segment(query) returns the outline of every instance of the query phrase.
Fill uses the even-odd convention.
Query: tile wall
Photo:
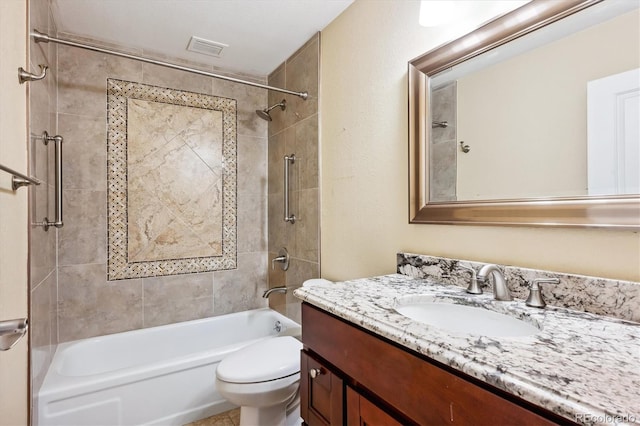
[[[290,289],[286,295],[274,294],[270,297],[270,306],[295,320],[300,322],[300,301],[293,296],[293,290],[308,279],[320,276],[319,239],[319,173],[318,103],[320,34],[318,33],[268,76],[269,85],[296,91],[306,91],[310,94],[307,100],[291,95],[286,95],[276,92],[269,92],[269,107],[285,99],[287,103],[285,112],[276,107],[271,113],[273,121],[269,122],[268,185],[268,199],[269,259],[276,257],[280,248],[285,246],[291,257],[289,270],[283,273],[277,265],[274,270],[270,267],[269,286],[274,287],[285,285]],[[283,156],[295,154],[297,160],[290,167],[290,210],[296,217],[296,222],[291,224],[284,221]]]
[[[53,44],[37,44],[31,40],[29,48],[30,61],[29,66],[31,72],[38,73],[40,63],[49,66],[46,79],[28,83],[30,141],[29,145],[30,173],[45,183],[29,187],[29,212],[31,225],[29,230],[30,248],[29,264],[30,300],[30,362],[32,395],[37,395],[56,349],[58,341],[56,308],[57,292],[56,248],[57,229],[51,227],[46,233],[43,227],[35,225],[46,217],[52,219],[54,215],[54,178],[53,147],[44,145],[43,141],[34,137],[46,130],[51,135],[57,134],[55,107],[57,103],[56,82],[57,78],[56,59],[57,46]],[[54,26],[50,16],[50,2],[46,0],[30,0],[29,5],[29,28],[36,28],[42,31],[51,31]],[[32,407],[32,416],[37,414],[37,401],[34,397]],[[37,417],[32,417],[32,423],[37,425]]]
[[[64,174],[64,201],[65,225],[59,232],[58,289],[58,334],[60,342],[246,310],[266,306],[266,301],[260,297],[267,285],[267,218],[267,124],[253,112],[267,104],[267,94],[265,90],[71,47],[60,46],[58,52],[58,115],[59,133],[65,137]],[[237,153],[238,167],[237,202],[238,270],[111,281],[107,281],[107,186],[106,83],[107,77],[237,99],[238,111]]]
[[[457,125],[456,104],[457,90],[456,83],[454,82],[433,90],[431,100],[432,118],[433,122],[447,122],[447,127],[431,127],[432,141],[430,145],[430,201],[455,201],[457,197],[456,187],[457,183],[457,157],[459,150],[457,140]]]

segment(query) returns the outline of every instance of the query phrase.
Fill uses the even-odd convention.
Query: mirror
[[[410,223],[419,223],[603,227],[640,229],[640,153],[639,149],[640,57],[637,2],[583,1],[556,2],[535,0],[460,38],[409,62]]]

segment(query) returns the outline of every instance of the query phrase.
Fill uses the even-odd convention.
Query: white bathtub
[[[59,345],[40,391],[38,401],[38,422],[39,426],[56,425],[64,426],[117,425],[180,425],[235,408],[219,395],[215,387],[215,371],[218,363],[227,355],[253,342],[278,335],[300,335],[300,325],[268,308],[264,308],[216,317],[80,340]],[[280,324],[281,332],[276,331],[277,320]]]

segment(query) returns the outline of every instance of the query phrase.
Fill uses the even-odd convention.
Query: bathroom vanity
[[[542,309],[527,307],[521,299],[508,302],[495,301],[492,294],[467,295],[462,287],[450,285],[431,279],[394,274],[321,286],[296,289],[295,295],[304,301],[302,309],[303,350],[301,357],[301,415],[308,425],[347,424],[519,424],[637,424],[640,420],[640,323],[552,306]],[[536,327],[535,334],[504,337],[451,331],[420,322],[399,313],[398,306],[404,300],[420,301],[427,299],[440,303],[469,304],[524,320]]]
[[[480,382],[400,346],[305,303],[302,308],[304,349],[301,360],[301,415],[310,426],[333,424],[363,425],[452,424],[495,424],[544,425],[568,422],[549,412]]]

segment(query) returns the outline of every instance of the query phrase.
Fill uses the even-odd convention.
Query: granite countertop
[[[548,306],[544,309],[527,307],[523,301],[503,302],[494,301],[492,294],[468,295],[460,286],[442,285],[428,279],[411,278],[405,275],[394,274],[324,285],[298,288],[294,293],[298,298],[410,349],[578,423],[589,425],[602,424],[640,424],[640,323],[633,322],[562,308]],[[542,331],[530,336],[497,338],[448,332],[405,317],[394,310],[398,299],[422,295],[464,304],[471,303],[523,319],[540,327]]]

